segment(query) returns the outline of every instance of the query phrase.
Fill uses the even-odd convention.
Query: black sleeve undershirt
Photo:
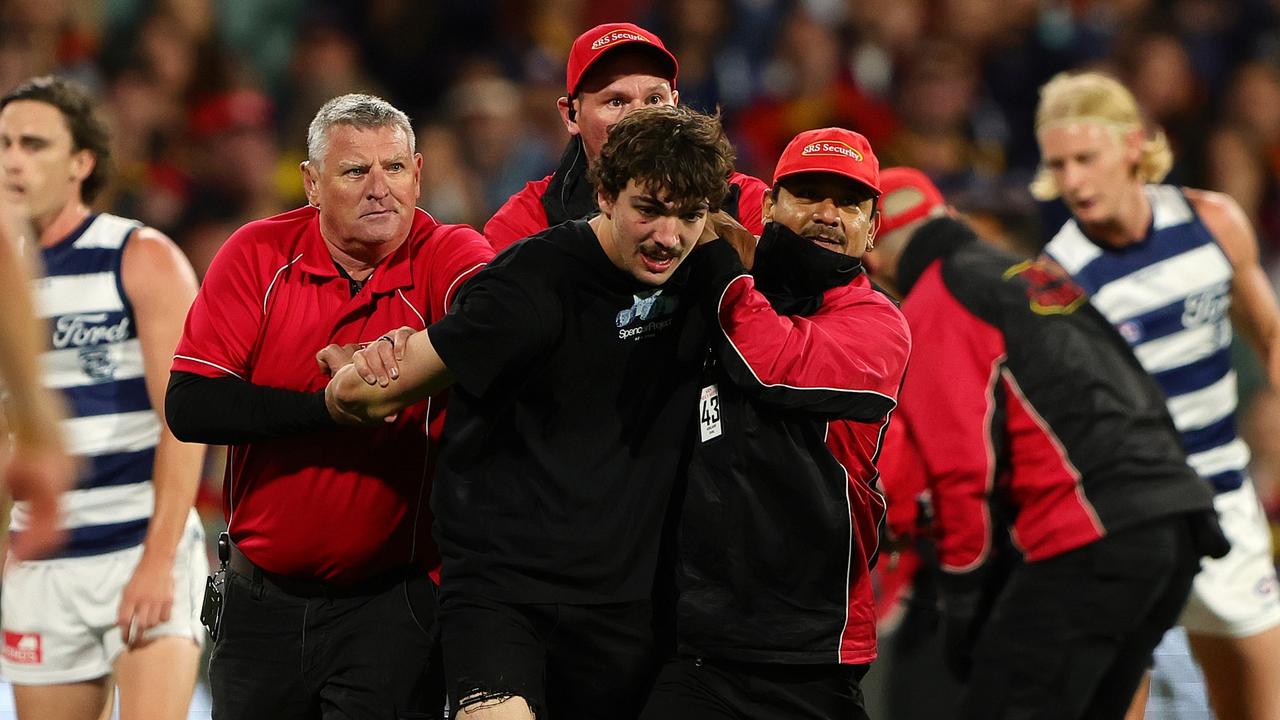
[[[323,391],[307,392],[259,386],[231,376],[211,378],[192,373],[176,371],[172,375],[166,392],[165,413],[170,429],[180,441],[216,445],[242,444],[338,427],[326,408]]]

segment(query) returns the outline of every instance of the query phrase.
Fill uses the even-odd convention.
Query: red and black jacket
[[[580,137],[574,136],[570,141],[555,172],[539,180],[528,182],[524,189],[512,195],[485,225],[483,233],[497,252],[517,241],[569,220],[582,219],[598,211],[595,193],[587,177],[587,161]],[[722,208],[754,234],[759,236],[763,230],[762,200],[769,187],[757,178],[734,172],[728,178],[730,189]]]
[[[762,265],[770,265],[762,238],[754,278],[744,275],[729,284],[718,304],[718,337],[704,373],[703,386],[717,389],[718,408],[703,406],[699,426],[717,422],[719,435],[698,431],[678,528],[677,591],[677,635],[681,654],[756,662],[862,664],[876,656],[874,613],[868,568],[876,553],[886,505],[876,488],[876,455],[899,389],[910,348],[910,336],[904,318],[892,302],[872,287],[853,257],[838,283],[813,296],[762,276]],[[792,236],[818,253],[836,255]],[[757,290],[758,282],[772,286],[766,295]]]
[[[1212,491],[1188,466],[1162,394],[1109,323],[1090,306],[1083,291],[1051,263],[1022,261],[979,242],[966,225],[947,217],[922,225],[903,252],[898,275],[905,296],[902,307],[915,337],[915,359],[908,371],[896,420],[903,424],[881,462],[885,484],[912,485],[911,474],[923,474],[931,493],[941,568],[953,574],[980,570],[991,554],[994,516],[1008,515],[1012,539],[1029,562],[1046,559],[1098,540],[1104,535],[1165,516],[1211,509]]]

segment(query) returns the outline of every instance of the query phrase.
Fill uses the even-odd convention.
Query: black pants
[[[656,669],[650,601],[597,605],[506,603],[468,594],[445,593],[441,601],[442,642],[450,707],[467,707],[481,701],[516,696],[524,698],[540,720],[624,720],[638,716]]]
[[[1023,565],[1014,570],[980,635],[973,654],[973,669],[961,701],[960,717],[986,720],[1011,719],[1061,720],[1122,718],[1158,641],[1181,613],[1199,566],[1200,552],[1195,548],[1189,523],[1182,515],[1128,529],[1056,557]]]
[[[913,586],[905,613],[896,629],[879,638],[880,654],[870,673],[883,677],[885,700],[885,717],[895,720],[932,720],[953,717],[963,685],[948,672],[943,655],[939,625],[938,600],[935,575],[938,571],[937,559],[930,553],[912,581]]]
[[[868,669],[869,665],[796,665],[734,662],[708,659],[678,658],[670,661],[662,668],[640,720],[868,720],[864,709],[860,681]]]
[[[212,651],[209,674],[214,720],[264,720],[367,719],[394,720],[443,717],[443,679],[437,638],[435,585],[426,575],[395,583],[369,594],[338,597],[300,597],[285,592],[267,580],[251,578],[228,569],[221,634]]]

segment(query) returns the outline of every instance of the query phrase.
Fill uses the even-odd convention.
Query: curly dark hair
[[[610,129],[608,138],[590,172],[590,178],[597,190],[612,199],[616,198],[631,180],[650,190],[661,190],[666,200],[677,206],[700,204],[705,200],[711,210],[718,210],[728,191],[727,177],[734,171],[735,152],[726,135],[718,115],[712,116],[679,106],[655,106],[638,109],[626,115]]]
[[[81,196],[85,203],[92,203],[107,184],[111,156],[108,127],[90,91],[81,83],[55,76],[43,76],[26,80],[0,98],[0,109],[15,101],[28,100],[46,103],[58,109],[68,126],[75,151],[88,150],[94,155],[95,161],[93,169],[81,185]]]

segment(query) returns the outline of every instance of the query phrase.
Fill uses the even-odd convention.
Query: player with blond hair
[[[1280,388],[1280,308],[1260,264],[1255,233],[1237,202],[1225,194],[1161,184],[1173,160],[1163,133],[1148,131],[1134,97],[1121,83],[1099,72],[1058,75],[1042,88],[1035,124],[1043,162],[1031,190],[1042,201],[1060,197],[1072,215],[1045,249],[1092,297],[1091,301],[1128,341],[1139,361],[1161,386],[1192,467],[1216,490],[1215,505],[1233,549],[1224,559],[1205,562],[1181,621],[1205,673],[1211,704],[1220,719],[1280,717],[1280,604],[1267,524],[1247,471],[1249,450],[1236,431],[1236,377],[1229,354],[1233,325],[1258,352],[1271,385]]]

